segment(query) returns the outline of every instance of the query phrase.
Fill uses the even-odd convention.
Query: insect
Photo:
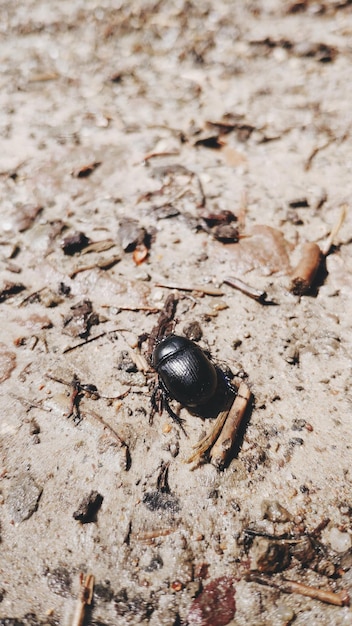
[[[151,401],[154,412],[165,407],[171,418],[181,427],[184,433],[183,420],[170,408],[169,399],[175,399],[183,406],[193,409],[202,415],[202,410],[210,404],[217,394],[219,386],[223,385],[224,375],[210,360],[197,344],[186,338],[178,335],[169,335],[160,341],[155,347],[152,354],[151,362],[159,377],[158,383],[152,395]],[[226,380],[227,389],[231,387]]]

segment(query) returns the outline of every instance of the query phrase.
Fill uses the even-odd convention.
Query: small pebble
[[[63,597],[67,597],[71,591],[72,580],[70,572],[63,566],[60,566],[55,569],[47,572],[47,583],[50,590],[57,595]]]
[[[273,522],[279,522],[283,523],[289,521],[292,517],[290,513],[278,502],[275,500],[264,500],[261,506],[263,519],[267,519]]]
[[[183,327],[183,331],[185,336],[192,341],[199,341],[201,338],[203,334],[201,326],[198,321],[194,321],[189,323]]]
[[[332,550],[341,553],[346,551],[350,549],[352,544],[351,538],[350,534],[346,532],[341,532],[337,527],[333,527],[330,532],[329,539]]]
[[[225,310],[230,307],[229,306],[225,301],[221,300],[217,300],[212,306],[212,309],[217,312],[218,311]]]
[[[277,604],[277,606],[276,615],[281,624],[284,626],[291,623],[293,620],[295,616],[295,614],[292,608],[283,602],[281,602]]]
[[[73,518],[78,521],[84,524],[96,521],[97,512],[98,512],[102,504],[104,498],[101,494],[93,490],[90,494],[84,497],[80,504],[78,509],[73,514]]]
[[[11,516],[15,523],[20,523],[32,516],[32,515],[37,509],[39,500],[42,492],[42,488],[38,486],[34,479],[28,474],[22,474],[11,480],[9,494],[6,501],[10,516]]]
[[[29,425],[29,429],[30,435],[36,435],[40,433],[40,427],[38,424],[35,419],[32,419]]]

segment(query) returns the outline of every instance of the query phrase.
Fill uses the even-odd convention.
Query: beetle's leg
[[[184,420],[177,415],[171,408],[169,404],[166,391],[160,383],[155,387],[152,393],[151,398],[152,411],[150,417],[150,423],[152,423],[153,417],[155,413],[161,414],[164,407],[172,419],[182,430],[186,437],[188,436],[183,425]]]
[[[218,375],[218,380],[220,379],[225,386],[225,387],[229,392],[235,396],[237,396],[238,388],[232,384],[232,378],[225,373],[221,368],[217,367],[216,368]]]
[[[154,415],[155,413],[159,413],[159,415],[162,411],[163,397],[163,392],[158,383],[154,388],[150,399],[152,408],[151,411],[149,418],[149,423],[152,424]]]
[[[234,396],[237,396],[238,390],[239,389],[232,384],[232,380],[226,376],[225,377],[225,381],[226,379],[227,386],[231,393],[233,393]]]
[[[159,385],[155,385],[154,389],[151,396],[151,404],[154,411],[155,412],[157,412],[159,409],[160,405],[160,401],[157,400],[157,397],[160,393],[160,389]]]
[[[183,424],[185,420],[181,418],[172,410],[170,406],[167,398],[165,394],[163,394],[163,406],[167,411],[169,415],[172,419],[178,425],[185,435],[187,438],[188,436]]]

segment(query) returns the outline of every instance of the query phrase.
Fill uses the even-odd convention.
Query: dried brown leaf
[[[28,230],[30,228],[37,217],[42,211],[44,209],[40,206],[31,204],[26,204],[17,209],[16,223],[18,230],[21,232]]]
[[[285,240],[283,233],[277,229],[264,225],[255,225],[247,235],[242,238],[235,244],[228,244],[225,248],[224,246],[218,247],[218,260],[225,260],[230,264],[231,272],[241,275],[254,269],[260,270],[263,275],[270,275],[277,272],[289,273],[290,269],[289,254],[293,246]]]
[[[49,317],[45,315],[40,315],[35,313],[24,319],[15,319],[20,325],[25,327],[33,331],[33,332],[37,332],[41,330],[50,328],[53,326],[52,322]]]
[[[189,626],[226,626],[234,617],[236,610],[236,606],[234,597],[235,591],[233,584],[233,578],[225,576],[214,580],[206,586],[200,594],[194,600],[190,608],[187,619]]]

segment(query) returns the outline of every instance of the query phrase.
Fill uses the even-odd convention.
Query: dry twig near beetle
[[[82,573],[80,576],[81,587],[80,585],[80,594],[78,599],[76,608],[74,616],[72,622],[72,626],[82,626],[85,620],[86,610],[87,606],[91,605],[93,599],[94,581],[94,577],[92,574],[88,574],[84,579]]]
[[[208,435],[194,446],[195,452],[187,461],[187,463],[198,462],[210,451],[211,463],[218,469],[222,470],[228,464],[238,432],[248,408],[252,395],[250,389],[245,383],[241,383],[234,401],[230,409],[220,412],[209,435]]]
[[[227,417],[223,428],[210,453],[211,463],[219,469],[223,470],[227,463],[235,442],[240,427],[249,405],[252,395],[250,390],[245,383],[241,383],[236,397]]]

